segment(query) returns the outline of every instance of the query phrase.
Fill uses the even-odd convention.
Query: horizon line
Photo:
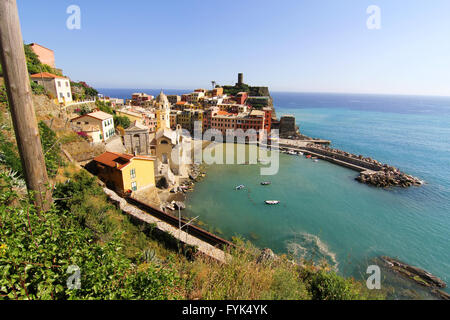
[[[360,93],[356,92],[344,92],[322,91],[296,91],[270,90],[269,86],[270,93],[287,93],[310,94],[331,94],[354,95],[367,95],[390,96],[398,96],[421,97],[431,97],[446,98],[450,98],[450,94],[446,95],[440,94],[434,94],[416,93],[412,94],[404,93],[372,93],[364,92]],[[109,88],[105,87],[101,88],[100,87],[96,90],[134,90],[137,92],[141,92],[145,93],[144,90],[161,90],[160,88]],[[192,90],[196,90],[189,88],[163,88],[162,90],[188,90],[186,91]],[[195,88],[201,88],[200,86]]]

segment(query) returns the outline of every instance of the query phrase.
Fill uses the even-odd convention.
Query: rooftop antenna
[[[212,86],[213,91],[216,85],[216,81],[211,81],[212,85]]]

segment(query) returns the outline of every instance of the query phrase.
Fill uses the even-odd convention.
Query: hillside
[[[233,258],[226,266],[195,253],[195,248],[183,247],[172,238],[155,233],[151,226],[134,224],[114,206],[108,202],[96,180],[75,163],[69,163],[60,152],[59,146],[52,152],[55,156],[46,163],[52,167],[52,180],[55,203],[51,211],[39,216],[27,201],[19,167],[13,168],[9,165],[18,162],[18,155],[5,101],[0,105],[1,162],[0,167],[0,218],[2,222],[0,246],[0,271],[3,275],[0,281],[0,296],[4,299],[79,299],[93,298],[110,299],[345,299],[378,298],[365,290],[363,285],[351,279],[345,279],[338,276],[326,266],[317,267],[305,261],[302,267],[292,263],[287,255],[271,259],[258,259],[261,252],[250,243],[239,239],[234,240],[240,249],[229,251]],[[44,150],[57,139],[77,139],[58,117],[58,108],[46,97],[42,95],[33,97],[38,118],[50,124],[45,126],[41,122]],[[68,289],[65,283],[67,278],[66,271],[70,265],[77,265],[81,270],[81,290]],[[5,161],[5,149],[15,161]]]

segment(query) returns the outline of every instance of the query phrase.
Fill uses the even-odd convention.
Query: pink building
[[[30,45],[31,49],[35,52],[41,62],[42,63],[51,66],[52,68],[56,68],[55,64],[55,60],[54,51],[35,43],[31,43]]]

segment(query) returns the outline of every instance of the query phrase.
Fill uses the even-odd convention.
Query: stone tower
[[[170,128],[170,104],[167,97],[163,92],[162,89],[161,91],[157,98],[156,99],[155,108],[156,106],[157,124],[157,130],[161,129]]]
[[[238,83],[236,84],[241,85],[243,84],[243,73],[238,73]]]

